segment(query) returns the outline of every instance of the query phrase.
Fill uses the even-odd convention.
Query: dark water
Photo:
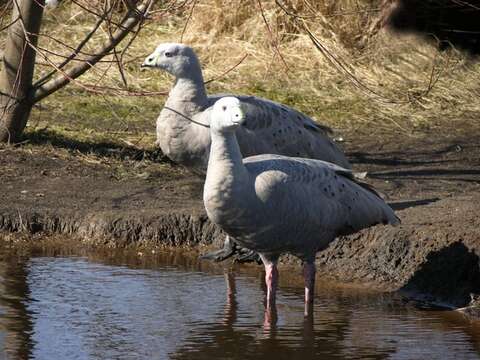
[[[261,275],[254,270],[247,272],[235,270],[226,274],[221,267],[205,268],[205,264],[179,257],[159,257],[151,264],[119,260],[90,260],[84,257],[12,257],[0,262],[0,359],[136,359],[410,359],[480,359],[480,325],[469,321],[456,312],[418,308],[396,296],[347,290],[326,285],[318,289],[312,318],[303,317],[302,288],[290,286],[287,274],[280,273],[284,280],[280,284],[277,307],[277,321],[265,321]]]

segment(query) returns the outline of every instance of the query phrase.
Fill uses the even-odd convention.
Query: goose
[[[193,49],[186,45],[178,43],[161,43],[144,61],[141,67],[162,69],[175,77],[175,83],[156,122],[157,143],[164,154],[174,162],[181,164],[198,174],[205,176],[211,144],[209,125],[213,104],[224,95],[207,95],[200,63]],[[236,133],[242,154],[246,157],[266,153],[318,159],[327,161],[348,169],[351,167],[344,154],[328,135],[330,128],[318,124],[307,116],[285,105],[254,96],[237,96],[243,103],[244,119],[243,125]],[[223,249],[204,256],[205,258],[222,261],[238,250],[230,237],[226,237]],[[244,258],[251,258],[251,253],[247,252]]]
[[[274,306],[278,277],[277,262],[281,254],[289,253],[300,258],[304,263],[305,295],[305,307],[313,302],[315,275],[315,257],[317,252],[326,248],[337,236],[349,234],[380,223],[396,225],[401,221],[372,187],[357,180],[351,170],[320,160],[286,156],[275,154],[264,154],[243,158],[237,135],[245,118],[242,102],[234,97],[224,97],[214,104],[210,117],[211,135],[211,146],[203,197],[208,218],[242,246],[258,252],[265,268],[265,280],[267,287],[267,306]]]

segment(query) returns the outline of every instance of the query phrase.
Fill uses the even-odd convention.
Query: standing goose
[[[291,253],[304,261],[305,293],[305,304],[311,304],[313,300],[315,273],[315,253],[324,249],[339,235],[349,234],[379,223],[396,225],[400,222],[393,211],[370,186],[356,181],[351,171],[323,161],[270,154],[258,155],[243,159],[236,133],[245,119],[240,101],[232,97],[225,97],[216,102],[211,113],[211,136],[212,140],[203,198],[208,217],[241,245],[259,253],[266,270],[267,306],[275,304],[275,291],[278,280],[277,261],[282,253]]]
[[[157,142],[163,153],[173,161],[187,167],[196,172],[204,175],[207,167],[211,141],[210,132],[208,128],[213,104],[224,95],[207,96],[200,63],[193,49],[183,44],[165,43],[160,45],[143,62],[142,67],[161,68],[175,77],[175,83],[157,120]],[[309,117],[287,106],[268,100],[252,96],[238,96],[243,104],[245,124],[237,130],[237,137],[242,154],[246,157],[265,153],[325,160],[350,169],[350,164],[343,153],[327,135],[328,128],[317,124]],[[235,250],[228,236],[223,249],[205,257],[217,260],[222,260],[232,255]]]

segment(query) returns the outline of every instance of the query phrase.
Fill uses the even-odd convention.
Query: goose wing
[[[381,223],[399,224],[399,220],[393,211],[370,185],[358,181],[350,170],[338,166],[321,160],[298,158],[291,158],[278,155],[267,154],[250,157],[243,160],[248,171],[255,179],[257,196],[268,204],[270,198],[272,203],[279,209],[277,197],[292,204],[298,203],[302,205],[296,208],[305,218],[321,217],[319,225],[324,228],[334,229],[337,234],[342,235],[352,233],[366,227]]]
[[[303,157],[323,160],[340,165],[345,168],[350,168],[350,164],[341,150],[328,135],[332,131],[328,127],[320,125],[307,116],[285,105],[261,98],[252,96],[237,96],[242,102],[245,114],[245,123],[237,132],[237,136],[242,153],[244,157],[265,153],[278,154],[295,157]],[[209,97],[209,106],[226,94],[222,94]],[[206,117],[211,108],[204,110],[202,118]]]

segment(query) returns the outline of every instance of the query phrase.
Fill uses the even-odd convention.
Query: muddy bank
[[[480,208],[480,140],[444,135],[440,138],[412,137],[383,142],[362,140],[344,144],[350,159],[357,169],[369,172],[371,183],[384,192],[402,220],[402,225],[394,228],[379,226],[351,236],[337,239],[327,250],[318,255],[319,276],[326,275],[345,281],[368,284],[384,290],[401,290],[429,301],[460,307],[468,305],[475,294],[480,294],[480,222],[478,215]],[[92,159],[82,154],[62,152],[52,148],[20,148],[0,148],[0,162],[2,190],[0,197],[0,230],[5,232],[56,233],[76,236],[86,245],[114,247],[184,247],[202,252],[223,242],[222,234],[206,218],[201,201],[202,181],[182,169],[167,163],[124,160],[121,165],[112,165],[107,154]],[[281,262],[288,264],[296,261],[286,256]]]

